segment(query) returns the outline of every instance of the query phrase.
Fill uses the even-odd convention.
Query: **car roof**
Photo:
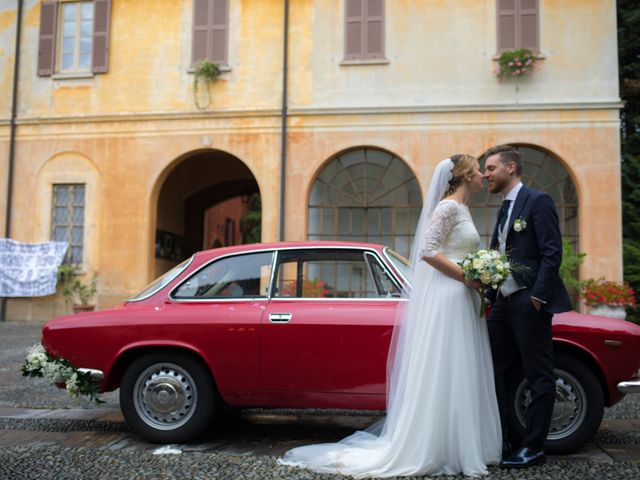
[[[386,247],[383,245],[373,243],[346,241],[339,241],[313,240],[311,241],[298,241],[272,242],[238,245],[207,250],[200,251],[195,254],[199,257],[204,257],[211,258],[234,253],[247,252],[261,250],[297,248],[312,248],[316,247],[327,248],[333,247],[344,248],[372,249],[379,251]]]

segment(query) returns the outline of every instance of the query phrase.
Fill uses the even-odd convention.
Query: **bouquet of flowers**
[[[84,372],[74,367],[68,360],[54,357],[47,353],[40,343],[29,348],[25,362],[21,369],[23,376],[36,377],[43,377],[51,380],[53,384],[64,385],[68,393],[73,396],[86,395],[92,400],[99,404],[104,402],[98,398],[99,391],[98,386],[92,379],[90,372]]]
[[[509,261],[507,255],[493,249],[482,249],[468,254],[460,262],[465,278],[471,280],[476,280],[483,284],[485,287],[497,290],[511,274],[515,267]],[[481,299],[481,310],[480,315],[484,317],[485,308],[484,299]]]

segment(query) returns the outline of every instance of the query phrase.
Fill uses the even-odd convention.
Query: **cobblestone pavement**
[[[119,410],[117,391],[104,395],[105,404],[96,407],[84,400],[72,399],[64,392],[42,380],[21,377],[19,372],[27,347],[39,341],[40,325],[8,322],[0,325],[0,480],[37,479],[302,479],[346,478],[338,475],[322,475],[277,465],[274,460],[286,450],[298,445],[338,440],[356,429],[364,428],[381,417],[370,412],[304,410],[229,410],[219,417],[211,431],[196,443],[170,446],[175,453],[160,453],[161,446],[146,442],[128,430]],[[593,479],[640,479],[640,395],[630,395],[608,411],[596,437],[576,454],[550,457],[547,464],[524,471],[506,471],[490,466],[490,479],[553,479],[570,478]]]

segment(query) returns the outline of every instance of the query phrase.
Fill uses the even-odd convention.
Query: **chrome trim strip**
[[[636,380],[632,381],[626,381],[618,383],[617,390],[625,394],[629,394],[640,393],[640,380]]]
[[[171,298],[171,301],[177,303],[209,303],[213,302],[218,303],[231,303],[265,301],[270,300],[265,296],[260,297],[253,297],[231,298],[219,297],[221,298],[193,298],[175,299]]]
[[[277,261],[279,256],[279,250],[275,250],[274,253],[272,260],[271,271],[268,288],[267,295],[267,299],[271,299],[273,294],[273,290],[275,279],[275,270],[277,265]]]
[[[407,285],[411,285],[407,278],[403,275],[400,269],[395,267],[394,261],[390,258],[391,254],[387,252],[391,249],[387,246],[386,245],[383,249],[383,254],[386,259],[390,264],[394,265],[394,270],[398,270],[398,275],[402,278]]]
[[[290,302],[294,301],[297,302],[301,301],[306,302],[312,301],[317,302],[335,302],[337,301],[342,302],[346,301],[353,302],[392,302],[407,301],[407,298],[397,297],[393,297],[389,298],[385,297],[359,298],[349,298],[341,297],[326,298],[321,297],[313,298],[284,297],[275,297],[269,300],[275,302],[279,302],[286,301]]]
[[[190,265],[193,261],[195,257],[195,254],[193,254],[182,270],[177,273],[173,278],[163,285],[160,286],[148,294],[143,297],[132,299],[127,300],[126,303],[133,303],[145,300],[156,294],[156,293],[164,288],[179,276],[186,271],[186,270]]]

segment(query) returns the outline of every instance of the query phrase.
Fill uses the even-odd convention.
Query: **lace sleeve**
[[[433,257],[439,253],[442,244],[455,225],[458,211],[457,205],[455,201],[441,201],[435,209],[430,222],[421,241],[418,258],[428,257],[429,258]]]

